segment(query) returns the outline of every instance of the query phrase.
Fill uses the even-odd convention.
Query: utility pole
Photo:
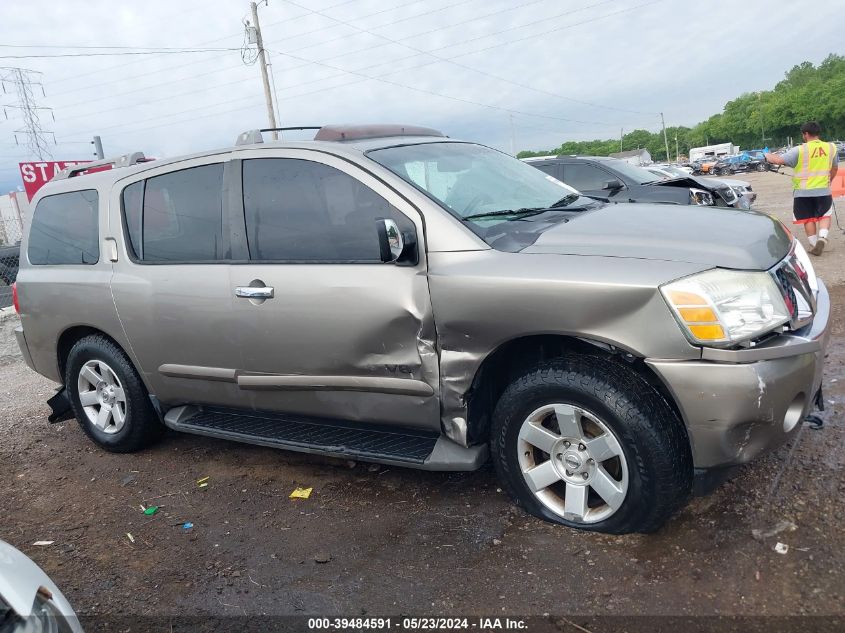
[[[104,153],[102,144],[101,137],[95,134],[91,143],[94,145],[95,151],[95,156],[99,159],[104,159]]]
[[[676,163],[680,163],[679,158],[679,148],[678,137],[676,133],[675,137],[676,145]]]
[[[662,112],[660,113],[663,132],[664,140],[666,155],[667,162],[670,160],[669,155],[670,157],[669,150],[668,141],[665,123],[664,116]]]
[[[624,128],[620,128],[620,154],[623,150],[622,148],[623,146],[623,142]]]
[[[252,1],[250,5],[253,23],[256,33],[256,41],[265,97],[268,119],[270,128],[276,128],[277,126],[274,110],[273,101],[267,69],[266,57],[263,45],[263,40],[260,28],[257,3]],[[275,130],[273,133],[273,140],[278,140],[278,134]]]

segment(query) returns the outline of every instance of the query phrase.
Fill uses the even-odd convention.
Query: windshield
[[[614,159],[611,161],[606,161],[604,164],[621,174],[626,178],[638,184],[644,184],[658,181],[664,179],[650,172],[646,169],[629,164],[623,160]]]
[[[368,157],[386,167],[424,192],[459,218],[486,226],[495,223],[534,216],[545,210],[571,211],[591,205],[592,201],[579,195],[576,190],[533,167],[504,153],[477,144],[456,142],[435,142],[373,150],[367,153]]]

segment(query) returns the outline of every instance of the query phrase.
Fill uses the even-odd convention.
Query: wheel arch
[[[73,346],[80,340],[86,337],[95,335],[104,337],[110,341],[120,349],[127,357],[143,380],[143,373],[138,370],[138,366],[126,346],[121,343],[117,338],[102,330],[93,326],[80,324],[68,327],[61,333],[57,340],[56,347],[57,363],[59,371],[59,375],[64,379],[68,357]]]
[[[539,363],[556,359],[568,354],[576,354],[597,357],[627,369],[644,381],[666,404],[673,412],[689,438],[681,411],[670,391],[656,373],[641,358],[627,351],[602,341],[565,335],[539,334],[518,337],[504,342],[486,356],[477,369],[466,398],[467,408],[467,435],[469,445],[488,441],[492,413],[499,399],[508,385],[520,375]]]

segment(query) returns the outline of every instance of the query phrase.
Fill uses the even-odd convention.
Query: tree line
[[[677,136],[677,152],[682,156],[688,155],[690,148],[730,141],[744,149],[767,147],[774,148],[786,145],[790,137],[800,142],[800,125],[809,120],[816,120],[821,124],[823,131],[822,137],[827,140],[845,139],[845,56],[832,54],[817,66],[807,62],[794,66],[772,90],[743,94],[725,105],[723,111],[692,127],[679,126],[667,128],[670,160],[675,160]],[[567,141],[554,149],[543,151],[522,151],[516,156],[520,158],[550,154],[575,154],[605,156],[620,151],[620,138],[586,141]],[[646,148],[655,161],[667,161],[663,132],[638,129],[621,136],[621,151]]]

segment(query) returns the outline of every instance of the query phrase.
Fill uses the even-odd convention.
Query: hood
[[[554,224],[521,252],[621,257],[694,263],[706,266],[748,270],[767,270],[788,254],[792,241],[791,235],[779,221],[761,213],[733,208],[656,204],[611,204],[570,218],[569,222]]]
[[[664,186],[673,187],[696,188],[703,189],[707,191],[713,191],[726,186],[721,182],[714,179],[705,179],[693,176],[687,176],[654,181],[646,183],[646,186]]]
[[[717,179],[711,178],[709,182],[716,183],[720,183],[727,186],[735,187],[748,188],[750,184],[749,182],[737,179],[732,178],[728,179],[719,178]]]

